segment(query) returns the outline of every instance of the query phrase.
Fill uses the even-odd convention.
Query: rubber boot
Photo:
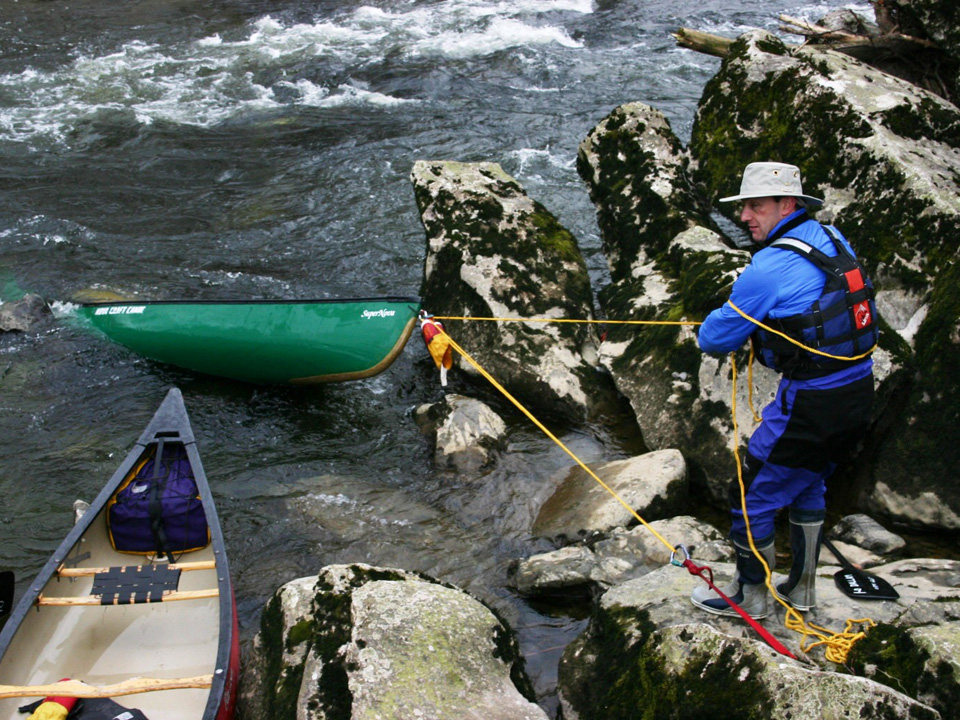
[[[762,564],[749,547],[734,541],[734,546],[737,558],[735,575],[730,584],[719,589],[750,616],[757,619],[766,617],[769,613],[770,597],[765,584],[766,574]],[[728,603],[709,587],[701,585],[694,589],[690,601],[697,607],[717,615],[736,617],[741,617]],[[762,544],[754,542],[772,572],[775,563],[774,542],[772,536],[762,540]]]
[[[822,541],[823,511],[790,514],[790,540],[793,559],[789,576],[786,581],[776,586],[778,596],[787,602],[796,610],[806,611],[816,607],[816,573]]]

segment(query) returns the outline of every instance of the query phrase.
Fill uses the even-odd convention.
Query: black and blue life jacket
[[[764,324],[809,347],[840,358],[853,358],[866,352],[877,344],[879,334],[873,286],[859,262],[828,226],[822,226],[837,251],[836,256],[832,257],[796,238],[782,237],[769,245],[797,253],[817,266],[827,277],[821,296],[803,313],[782,318],[765,318]],[[826,375],[860,361],[829,358],[805,351],[782,337],[760,328],[752,336],[761,362],[788,377],[802,379]]]

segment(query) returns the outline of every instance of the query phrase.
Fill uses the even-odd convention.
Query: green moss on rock
[[[804,173],[804,190],[815,196],[823,196],[822,187],[842,188],[852,197],[836,225],[847,234],[875,280],[893,279],[903,287],[920,290],[955,257],[960,216],[935,210],[932,199],[904,191],[909,182],[902,172],[858,141],[873,137],[874,130],[843,96],[809,79],[832,71],[828,55],[813,51],[790,55],[791,62],[770,63],[771,70],[760,78],[747,54],[755,37],[748,34],[737,41],[715,77],[707,83],[694,124],[690,146],[692,155],[700,159],[695,180],[711,200],[735,192],[744,166],[748,161],[777,159],[797,164]],[[877,120],[904,138],[930,138],[952,147],[960,147],[960,113],[928,97],[915,106],[901,103],[876,115]],[[718,209],[734,218],[735,206],[723,204]]]
[[[267,604],[261,617],[260,636],[264,644],[261,653],[264,663],[262,674],[262,685],[265,689],[262,695],[264,716],[279,719],[296,717],[297,700],[302,679],[303,670],[302,665],[295,668],[284,668],[284,645],[289,646],[289,640],[283,637],[283,615],[280,597],[275,595]]]
[[[932,492],[954,513],[960,514],[960,504],[954,479],[960,444],[960,332],[960,265],[955,264],[938,278],[930,299],[930,310],[916,337],[916,369],[905,407],[895,420],[879,450],[877,466],[882,469],[884,481],[894,487],[916,493]]]
[[[869,630],[866,635],[853,646],[847,660],[847,668],[855,674],[868,677],[907,695],[912,698],[931,705],[943,718],[955,717],[957,704],[960,699],[960,686],[953,680],[954,670],[947,661],[932,663],[930,653],[916,641],[908,628],[887,624],[882,624]],[[912,718],[934,718],[935,714],[918,707]]]
[[[339,652],[340,648],[350,641],[352,622],[351,612],[352,590],[372,581],[402,581],[406,579],[403,574],[389,570],[352,565],[346,591],[336,587],[322,575],[318,581],[313,604],[313,621],[310,626],[310,644],[321,662],[321,671],[314,694],[318,698],[317,702],[327,720],[347,720],[351,717],[352,695],[349,689],[347,669]],[[301,666],[300,670],[301,676],[297,688],[298,694],[303,680]],[[282,715],[276,717],[295,717]],[[305,631],[309,628],[300,628]]]
[[[655,644],[654,627],[647,612],[631,608],[613,608],[597,612],[589,631],[589,639],[575,647],[578,655],[604,659],[589,666],[574,663],[569,652],[561,665],[561,686],[572,689],[575,695],[571,701],[583,716],[602,717],[606,720],[658,720],[662,718],[710,718],[745,720],[768,718],[772,700],[769,691],[761,680],[763,663],[749,654],[738,653],[736,643],[726,643],[715,655],[691,646],[684,669],[679,674],[669,671]]]
[[[687,159],[682,147],[664,119],[660,128],[644,121],[646,108],[638,104],[617,107],[581,146],[577,160],[577,172],[588,183],[591,198],[597,208],[597,218],[614,281],[620,281],[629,277],[631,265],[643,249],[648,256],[655,257],[664,250],[672,238],[696,222],[709,225],[709,217],[685,182]],[[654,190],[651,178],[661,177],[665,171],[678,175],[667,199]],[[648,135],[656,134],[656,141],[650,142]],[[658,158],[653,146],[664,156]]]

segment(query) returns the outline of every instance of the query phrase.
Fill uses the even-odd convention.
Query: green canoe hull
[[[414,297],[383,297],[375,298],[328,300],[201,302],[181,301],[118,302],[85,304],[79,307],[77,316],[116,342],[150,359],[207,374],[260,384],[305,384],[346,381],[374,376],[388,368],[402,351],[416,324],[421,299]]]

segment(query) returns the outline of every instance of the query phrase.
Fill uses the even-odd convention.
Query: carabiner
[[[679,567],[683,567],[685,562],[691,558],[689,551],[685,546],[681,544],[676,547],[671,553],[670,558],[670,563],[675,566]],[[677,550],[683,551],[684,560],[677,560]]]

